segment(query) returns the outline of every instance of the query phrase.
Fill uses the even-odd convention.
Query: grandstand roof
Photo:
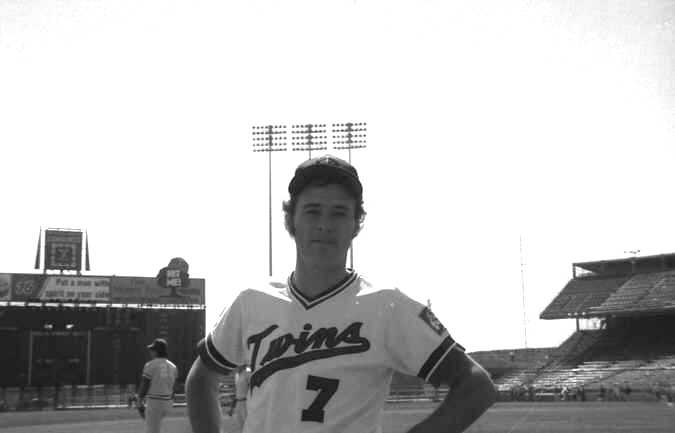
[[[556,319],[583,316],[589,315],[593,311],[592,309],[601,305],[630,278],[629,276],[611,277],[592,277],[577,278],[570,280],[561,291],[540,315],[540,319]]]
[[[596,275],[629,275],[641,272],[647,272],[662,271],[671,269],[675,269],[675,253],[636,257],[634,257],[586,262],[573,263],[574,268],[579,268],[591,272]]]

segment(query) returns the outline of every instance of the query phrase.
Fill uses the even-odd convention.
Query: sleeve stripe
[[[422,367],[417,376],[426,381],[443,359],[452,349],[456,347],[463,350],[462,346],[458,344],[448,335],[443,341],[432,353]]]
[[[201,359],[208,365],[213,367],[220,372],[226,374],[230,373],[237,366],[230,362],[221,354],[217,350],[213,342],[211,333],[206,338],[199,343],[198,350]]]

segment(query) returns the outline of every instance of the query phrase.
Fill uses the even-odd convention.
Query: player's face
[[[346,255],[357,228],[355,217],[355,200],[344,187],[336,184],[319,186],[308,186],[299,194],[293,220],[295,231],[295,240],[298,253],[303,262],[310,265],[345,266]]]

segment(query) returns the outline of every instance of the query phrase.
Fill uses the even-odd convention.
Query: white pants
[[[173,404],[173,400],[165,400],[146,398],[146,405],[145,419],[146,427],[146,433],[160,433],[160,429],[162,421],[168,414]]]
[[[247,410],[246,401],[237,401],[235,405],[232,418],[233,422],[233,429],[227,433],[241,433],[246,419],[247,414]]]

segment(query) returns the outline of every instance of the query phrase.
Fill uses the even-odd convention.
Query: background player
[[[143,369],[141,384],[139,388],[137,401],[140,408],[145,408],[144,415],[147,433],[159,433],[163,418],[168,414],[173,404],[175,382],[177,375],[177,368],[172,362],[167,359],[168,355],[168,345],[166,340],[159,338],[154,340],[152,344],[147,346],[150,352],[151,360],[146,363]]]
[[[189,418],[195,433],[218,433],[220,418],[217,393],[220,377],[244,363],[252,367],[245,433],[370,433],[381,432],[382,411],[394,370],[420,377],[433,385],[449,384],[450,391],[434,413],[412,428],[411,432],[462,432],[495,401],[495,389],[488,375],[449,334],[429,309],[392,287],[380,287],[345,266],[348,249],[360,229],[364,218],[362,187],[355,168],[339,158],[324,156],[304,162],[298,167],[289,185],[290,200],[284,204],[286,226],[296,245],[296,268],[284,283],[273,282],[257,285],[240,293],[199,347],[200,356],[192,366],[186,385]]]
[[[229,412],[229,416],[233,418],[234,428],[231,433],[238,433],[243,431],[243,427],[247,416],[246,401],[249,388],[250,374],[250,369],[245,365],[238,367],[235,372],[234,382],[235,392]]]

